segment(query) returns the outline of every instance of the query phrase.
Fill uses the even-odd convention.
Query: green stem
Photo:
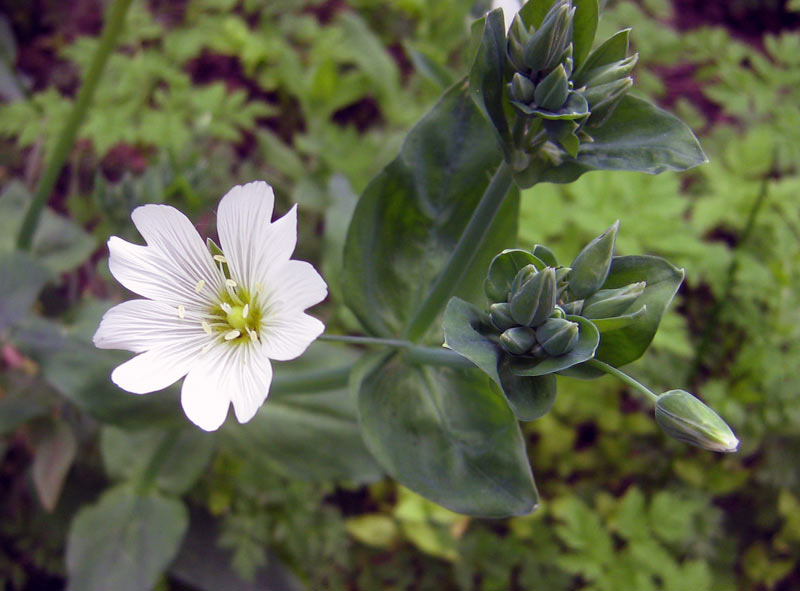
[[[71,111],[49,158],[45,169],[21,226],[17,238],[17,247],[24,251],[30,251],[41,212],[50,195],[73,144],[78,130],[85,116],[107,60],[114,47],[122,29],[131,0],[114,0],[109,11],[106,24]]]
[[[149,462],[137,485],[136,489],[137,495],[143,495],[148,492],[153,485],[170,452],[178,441],[180,434],[180,429],[173,429],[164,433],[160,443]]]
[[[410,341],[419,341],[428,331],[431,325],[446,305],[468,271],[487,236],[494,220],[512,184],[513,173],[511,168],[504,160],[495,173],[445,267],[436,280],[428,295],[407,326],[404,335]]]
[[[305,393],[327,391],[343,388],[347,386],[354,363],[341,366],[301,373],[299,372],[288,375],[275,374],[270,389],[271,394],[297,393]]]
[[[352,344],[386,346],[400,348],[405,348],[412,345],[409,341],[397,339],[386,339],[382,338],[361,336],[341,335],[332,335],[324,334],[318,338],[322,340]]]
[[[648,396],[654,402],[658,401],[659,396],[653,392],[648,388],[630,376],[615,367],[593,358],[587,361],[587,364],[608,374],[612,375],[639,392]]]

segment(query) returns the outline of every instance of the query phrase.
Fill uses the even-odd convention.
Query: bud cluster
[[[517,14],[509,31],[507,42],[507,60],[512,72],[507,87],[510,101],[520,116],[515,141],[520,150],[515,165],[521,169],[528,165],[530,155],[544,155],[559,163],[562,149],[572,157],[576,156],[581,142],[591,142],[592,138],[586,130],[587,123],[598,127],[610,116],[633,82],[629,75],[638,61],[638,54],[626,56],[628,31],[621,31],[599,47],[578,65],[574,60],[573,32],[576,9],[570,0],[557,0],[546,14],[539,27],[527,26],[521,15]]]
[[[514,279],[506,301],[496,302],[490,305],[489,316],[492,325],[500,332],[499,341],[501,347],[509,354],[519,356],[524,355],[541,358],[546,357],[555,357],[565,354],[574,348],[579,338],[579,324],[566,319],[563,309],[556,305],[557,299],[557,270],[551,267],[545,267],[540,271],[532,263],[519,270]]]

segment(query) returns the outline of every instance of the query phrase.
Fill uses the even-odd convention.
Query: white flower
[[[225,420],[230,402],[240,424],[249,421],[266,399],[272,379],[271,361],[297,358],[325,329],[320,321],[304,313],[305,309],[322,301],[327,295],[327,285],[310,263],[290,259],[296,245],[297,221],[296,205],[283,217],[271,223],[274,199],[272,188],[263,181],[232,188],[221,200],[217,212],[217,226],[222,254],[213,255],[188,218],[171,206],[151,204],[134,209],[131,218],[148,245],[142,247],[112,236],[108,243],[110,272],[124,287],[146,298],[127,301],[112,308],[105,314],[93,339],[96,347],[130,350],[139,354],[113,371],[110,379],[121,388],[137,395],[161,390],[186,375],[181,392],[181,404],[188,418],[206,431],[216,430]]]

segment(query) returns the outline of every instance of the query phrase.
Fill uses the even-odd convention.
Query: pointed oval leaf
[[[570,367],[584,362],[593,357],[600,341],[600,333],[591,321],[579,316],[566,315],[566,319],[580,324],[580,333],[578,341],[574,348],[567,353],[556,357],[548,357],[541,359],[518,357],[512,358],[510,367],[512,372],[519,376],[540,376],[558,372]]]
[[[491,388],[489,379],[479,371],[411,366],[404,364],[400,355],[384,357],[364,372],[356,387],[362,432],[367,445],[381,465],[405,486],[452,511],[484,517],[500,517],[527,514],[537,506],[538,498],[519,424],[503,398]]]

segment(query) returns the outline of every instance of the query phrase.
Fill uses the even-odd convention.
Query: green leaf
[[[66,591],[147,591],[151,590],[176,553],[188,524],[187,510],[179,500],[165,498],[154,495],[138,496],[129,487],[119,486],[106,491],[97,503],[83,507],[72,522],[67,542],[66,563],[69,583]]]
[[[574,70],[578,70],[591,50],[594,40],[599,17],[599,9],[597,0],[573,0],[576,9],[573,21],[573,48]]]
[[[455,297],[450,300],[444,314],[443,325],[445,337],[445,346],[457,352],[471,361],[488,375],[498,386],[503,387],[498,371],[498,365],[501,353],[497,345],[486,337],[487,333],[496,332],[490,325],[487,317],[476,306]]]
[[[13,326],[19,324],[28,313],[36,300],[40,291],[51,274],[41,266],[35,259],[23,252],[11,252],[13,253],[0,255],[0,333]]]
[[[488,377],[476,371],[412,366],[404,364],[401,356],[381,356],[365,367],[362,379],[356,384],[363,437],[373,454],[388,472],[406,486],[431,500],[457,512],[486,517],[498,517],[525,514],[535,509],[538,499],[518,422],[503,399],[491,389]]]
[[[529,0],[520,8],[519,13],[524,22],[528,27],[532,26],[538,29],[541,25],[547,13],[557,0]]]
[[[425,299],[431,285],[448,260],[501,159],[489,125],[468,95],[466,84],[460,83],[450,89],[439,102],[409,133],[398,156],[368,185],[354,212],[345,245],[342,283],[347,303],[370,334],[381,336],[397,336]],[[480,282],[475,277],[483,274],[493,255],[515,239],[518,202],[517,196],[509,196],[498,213],[488,239],[473,263],[471,274],[462,281],[456,294],[469,300],[479,297]]]
[[[519,249],[506,249],[492,259],[484,284],[484,292],[491,301],[498,302],[504,302],[508,300],[508,296],[514,279],[519,270],[530,264],[535,266],[537,270],[542,271],[547,265],[540,258],[527,251]]]
[[[134,483],[140,482],[154,461],[156,453],[164,453],[160,446],[168,432],[162,429],[149,429],[130,431],[108,426],[103,428],[100,441],[100,446],[104,464],[108,476],[114,480],[124,480]],[[189,490],[205,470],[214,450],[214,436],[194,428],[184,428],[180,432],[175,442],[166,452],[165,457],[155,460],[160,463],[156,474],[148,475],[157,489],[170,495],[179,495]]]
[[[39,224],[33,238],[32,253],[51,273],[60,273],[68,271],[83,263],[95,249],[95,240],[76,223],[46,207],[42,212]],[[15,240],[25,212],[32,197],[29,191],[20,183],[12,181],[0,195],[0,253],[13,252],[15,245]]]
[[[595,357],[615,367],[627,364],[641,357],[650,344],[658,329],[661,319],[683,280],[684,272],[660,257],[648,256],[626,256],[613,258],[608,277],[602,287],[607,289],[621,287],[640,281],[646,281],[644,293],[633,303],[627,313],[631,313],[646,305],[645,312],[636,316],[630,323],[620,329],[604,331]]]
[[[554,375],[531,376],[520,376],[513,373],[508,356],[499,365],[499,373],[502,384],[502,388],[510,406],[515,415],[519,420],[530,421],[540,418],[549,412],[553,405],[557,394],[556,379]]]
[[[577,322],[580,326],[579,338],[574,348],[565,354],[554,357],[546,357],[542,359],[537,359],[529,357],[513,357],[511,364],[511,371],[518,376],[541,376],[562,371],[573,366],[584,362],[593,357],[600,341],[600,336],[599,332],[592,322],[582,317],[567,315],[566,319],[573,322]]]
[[[678,118],[643,99],[625,95],[609,119],[601,127],[585,129],[592,135],[594,142],[582,142],[576,159],[565,157],[561,165],[554,167],[541,160],[536,160],[532,167],[514,177],[518,185],[523,188],[539,182],[570,183],[589,170],[625,170],[656,174],[669,170],[684,170],[705,163],[707,159],[692,131]]]
[[[486,15],[482,36],[469,77],[470,94],[475,103],[492,124],[500,146],[507,160],[511,158],[512,141],[504,107],[504,98],[505,88],[504,73],[506,65],[506,43],[504,17],[502,8],[497,8]]]
[[[455,81],[450,71],[445,68],[424,52],[414,47],[410,41],[403,41],[403,48],[413,65],[415,70],[443,90],[452,85]]]

